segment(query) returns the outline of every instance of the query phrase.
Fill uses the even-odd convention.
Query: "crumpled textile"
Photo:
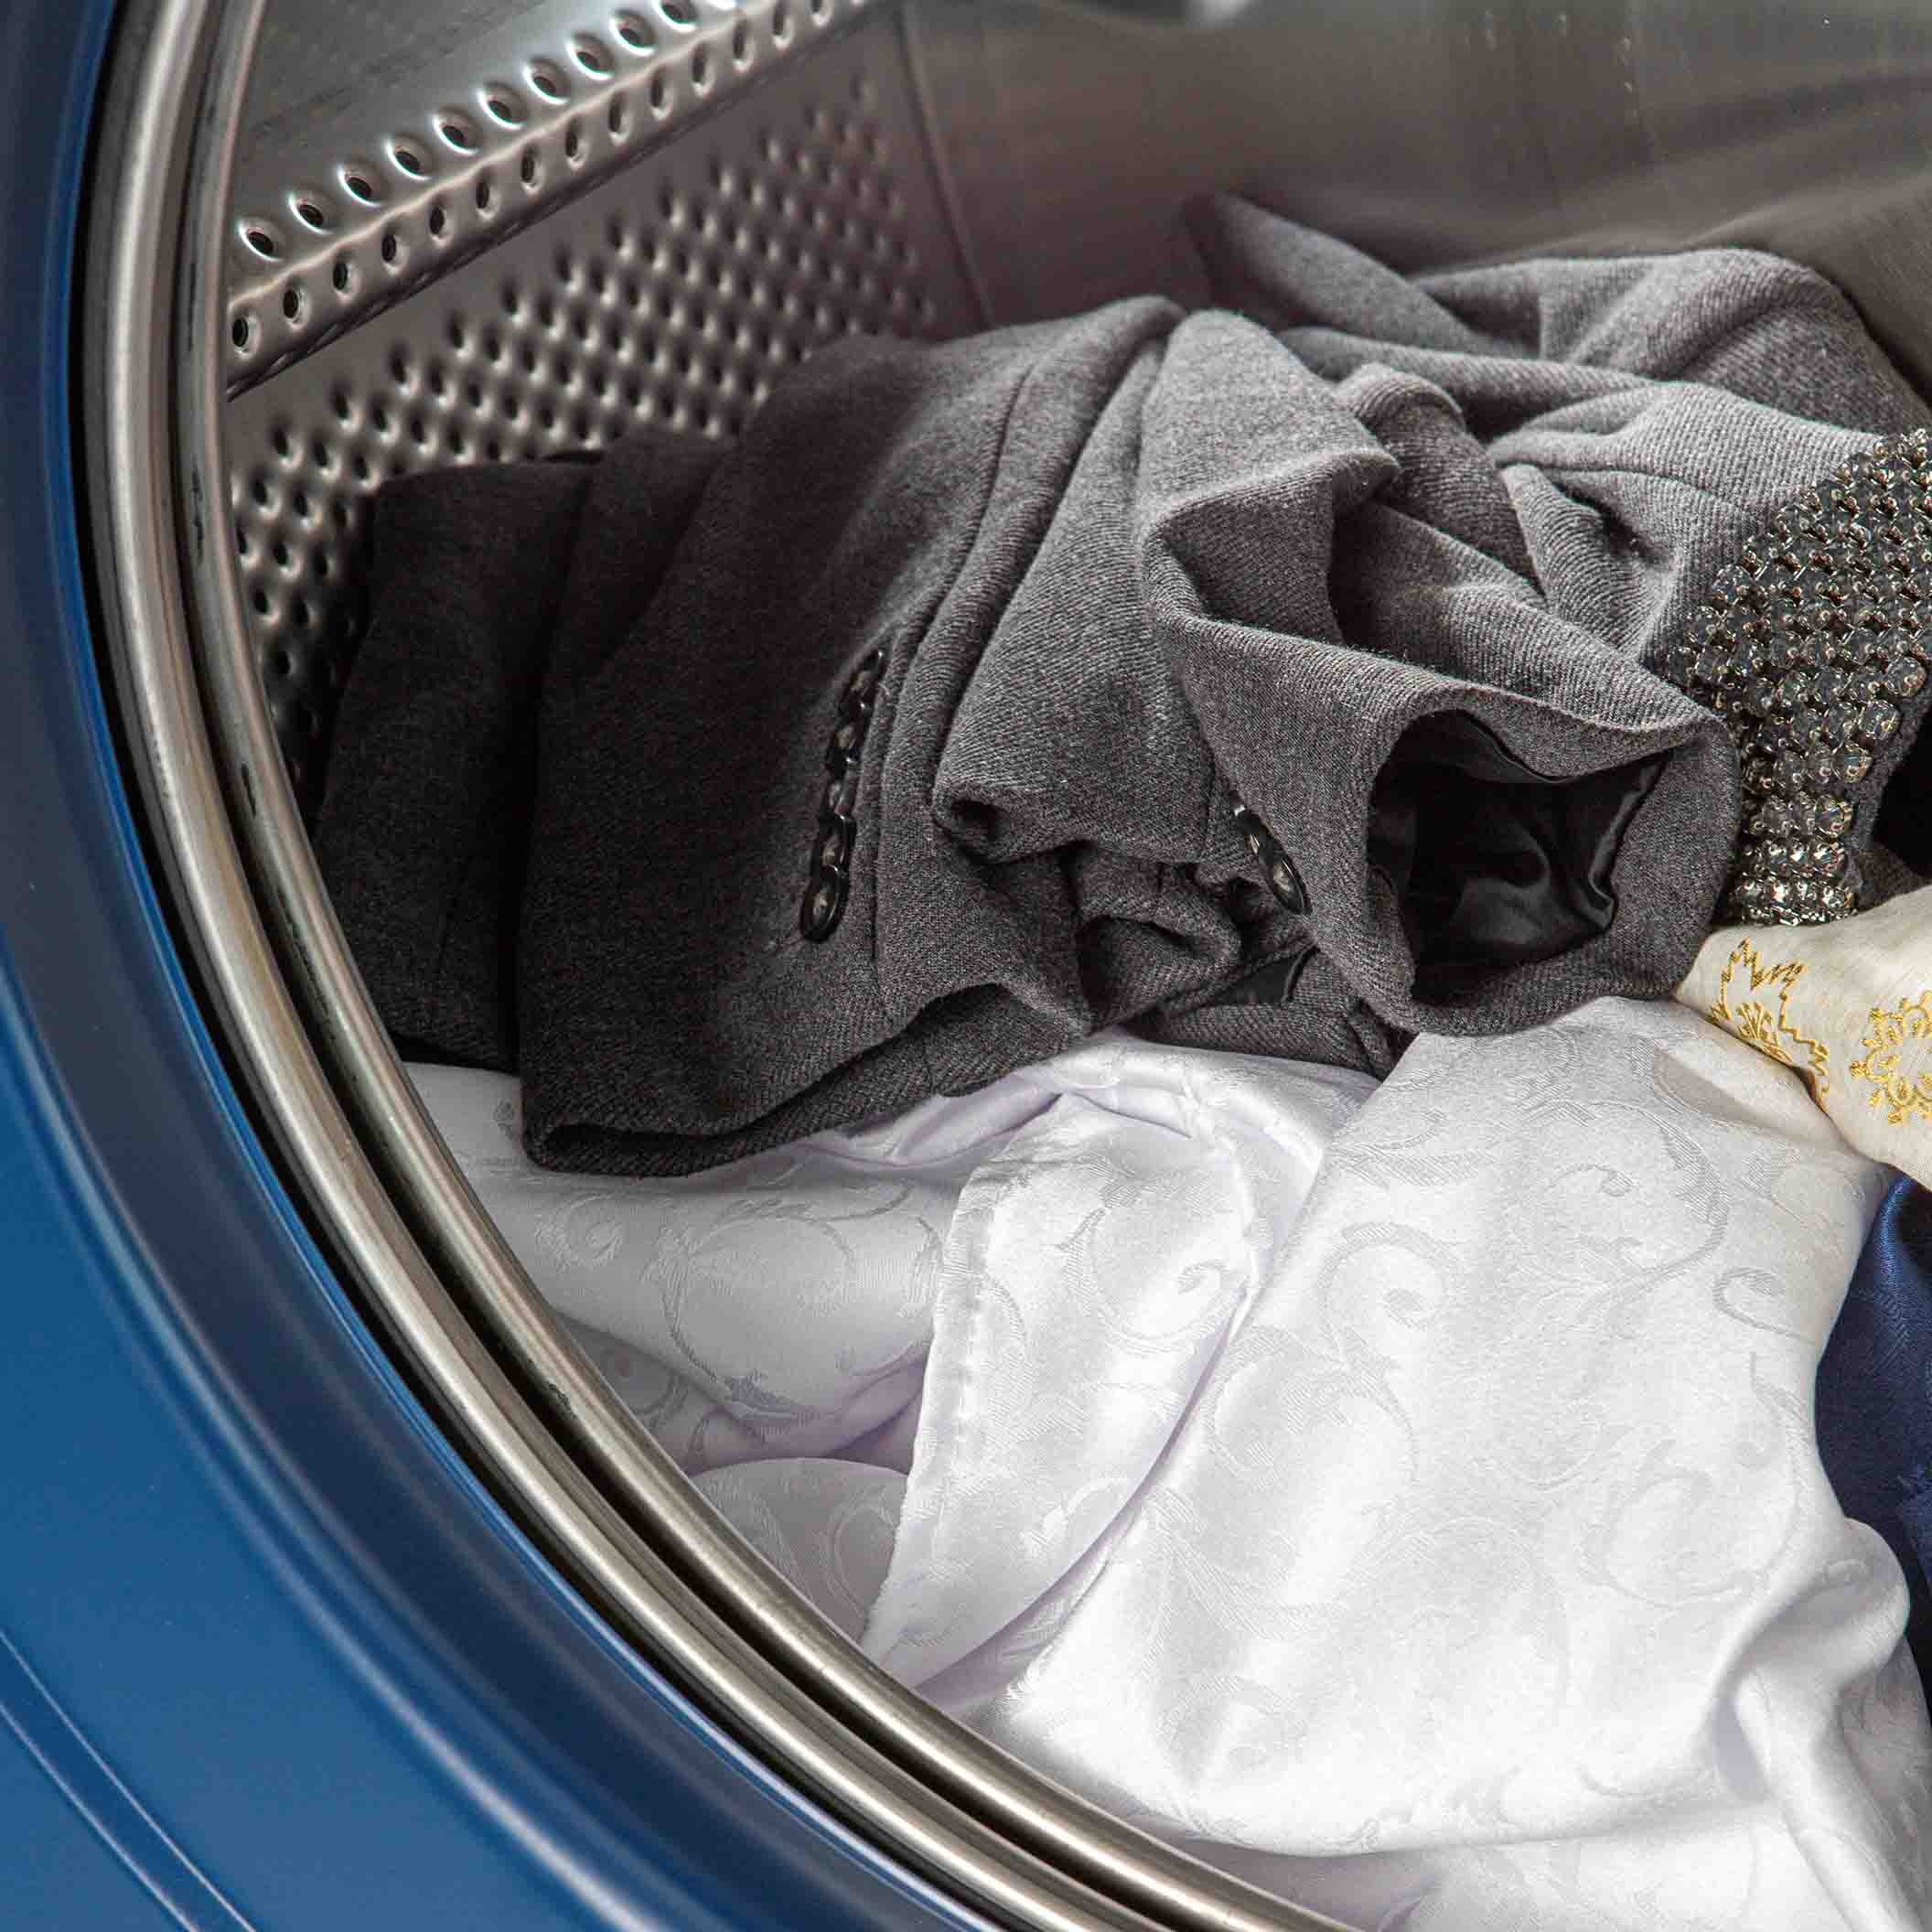
[[[1932,1184],[1932,886],[1925,886],[1850,918],[1817,927],[1725,926],[1712,931],[1676,996],[1679,1001],[1799,1075],[1818,1105],[1853,1148]]]
[[[384,570],[377,510],[378,599],[339,718],[317,849],[385,1018],[424,1052],[521,1069],[529,1148],[544,1165],[610,1172],[687,1172],[986,1081],[1119,1023],[1163,1038],[1386,1071],[1411,1033],[1485,1034],[1532,1025],[1606,993],[1666,997],[1687,971],[1731,865],[1738,827],[1737,754],[1722,722],[1656,671],[1718,569],[1762,516],[1879,438],[1927,420],[1830,284],[1793,264],[1732,249],[1611,263],[1551,261],[1411,281],[1261,209],[1222,200],[1198,219],[1222,309],[1189,316],[1154,298],[939,346],[860,339],[826,349],[779,388],[729,452],[632,438],[570,484],[428,475],[399,483],[407,567]],[[465,598],[460,639],[423,608],[443,596],[436,524],[448,525],[452,568],[487,552],[488,594]],[[474,661],[530,658],[531,612],[549,606],[534,734],[501,722],[525,683]],[[428,639],[453,672],[432,703],[398,672]],[[503,751],[478,758],[449,741],[467,730]]]
[[[1847,1514],[1877,1529],[1896,1553],[1912,1594],[1908,1637],[1923,1674],[1932,1670],[1932,1193],[1903,1175],[1888,1190],[1867,1240],[1819,1368],[1816,1395],[1818,1433],[1823,1464]]]
[[[1444,1932],[1494,1926],[1545,1932],[1905,1932],[1932,1907],[1932,1730],[1903,1632],[1907,1594],[1892,1551],[1839,1507],[1819,1463],[1812,1379],[1886,1175],[1846,1147],[1787,1073],[1674,1004],[1607,1001],[1512,1037],[1419,1040],[1379,1089],[1355,1074],[1104,1037],[982,1090],[692,1180],[604,1181],[542,1174],[517,1154],[513,1084],[473,1072],[418,1070],[426,1099],[486,1201],[557,1306],[597,1330],[593,1347],[725,1514],[876,1660],[992,1739],[1126,1817],[1350,1924]]]

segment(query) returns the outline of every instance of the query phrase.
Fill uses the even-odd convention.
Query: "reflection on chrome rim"
[[[368,1002],[315,869],[249,649],[227,524],[221,411],[228,331],[220,242],[237,124],[262,0],[151,0],[117,54],[115,126],[91,198],[106,213],[91,241],[83,373],[89,511],[95,528],[102,613],[152,832],[212,1009],[278,1153],[329,1247],[484,1478],[615,1626],[789,1779],[950,1892],[1014,1923],[1058,1927],[1332,1928],[1332,1921],[1269,1899],[1116,1821],[989,1747],[881,1674],[724,1527],[561,1331],[447,1156]]]

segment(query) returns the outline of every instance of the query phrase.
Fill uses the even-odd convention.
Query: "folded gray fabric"
[[[1597,553],[1599,595],[1571,606],[1581,622],[1637,627],[1632,643],[1653,666],[1723,716],[1743,755],[1747,807],[1725,917],[1768,923],[1824,921],[1873,903],[1882,886],[1864,861],[1884,808],[1891,838],[1924,849],[1886,797],[1932,698],[1932,463],[1924,407],[1868,338],[1843,296],[1815,274],[1778,259],[1726,250],[1636,262],[1528,263],[1400,284],[1340,245],[1233,202],[1198,223],[1217,296],[1268,320],[1311,366],[1344,381],[1368,367],[1395,366],[1444,384],[1480,434],[1497,479],[1517,501],[1554,479],[1584,521],[1525,509],[1523,530]],[[1669,576],[1692,605],[1637,580],[1657,560],[1641,547],[1623,575],[1609,568],[1615,542],[1659,526],[1626,522],[1626,500],[1584,472],[1601,463],[1596,441],[1575,442],[1576,413],[1551,409],[1559,392],[1608,424],[1611,395],[1633,378],[1700,385],[1690,414],[1643,402],[1645,421],[1613,461],[1613,472],[1642,465],[1658,500],[1666,478],[1684,484]],[[1748,411],[1733,409],[1709,462],[1692,445],[1705,435],[1712,386],[1738,401],[1888,436],[1805,467],[1782,434],[1752,447]],[[1509,519],[1476,515],[1464,529],[1476,542],[1510,542]],[[1896,793],[1922,800],[1928,781],[1923,758],[1904,774]],[[1591,574],[1568,571],[1572,595]]]
[[[622,1172],[681,1172],[988,1079],[1104,1025],[1385,1071],[1413,1031],[1493,1032],[1535,1024],[1603,993],[1667,995],[1686,971],[1723,888],[1739,828],[1738,757],[1724,722],[1657,673],[1720,566],[1774,507],[1923,414],[1828,286],[1789,265],[1732,250],[1637,263],[1531,263],[1417,284],[1240,203],[1202,215],[1203,250],[1234,312],[1186,315],[1154,299],[937,348],[861,340],[824,352],[779,391],[709,478],[652,441],[606,456],[582,508],[532,496],[524,545],[574,544],[571,581],[548,650],[514,980],[529,1146],[546,1164]],[[359,955],[387,944],[383,884],[427,877],[353,831],[366,814],[330,776],[324,863],[366,910],[345,920]],[[381,722],[384,765],[421,762],[402,697]],[[357,671],[409,622],[380,612]],[[529,650],[485,615],[472,648]]]
[[[511,1071],[518,1063],[512,963],[533,788],[536,707],[590,472],[577,465],[527,465],[432,473],[401,478],[384,488],[370,574],[370,625],[338,708],[314,843],[338,913],[378,1010],[403,1048]]]

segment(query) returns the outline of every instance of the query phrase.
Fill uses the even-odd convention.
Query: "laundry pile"
[[[1932,839],[1922,718],[1932,703],[1932,419],[1826,282],[1747,251],[1501,266],[1414,280],[1238,200],[1194,217],[1218,307],[1192,315],[1154,299],[942,346],[852,341],[814,358],[730,449],[640,435],[590,461],[472,467],[399,480],[378,501],[370,630],[344,696],[316,842],[348,939],[432,1116],[519,1255],[621,1396],[733,1522],[885,1669],[1066,1784],[1287,1895],[1366,1927],[1910,1928],[1932,1916],[1932,1733],[1912,1646],[1932,1665],[1920,1551],[1932,1544],[1932,1216],[1909,1175],[1932,1171]]]

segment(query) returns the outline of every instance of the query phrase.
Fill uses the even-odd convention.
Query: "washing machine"
[[[333,705],[361,622],[357,574],[370,492],[402,470],[598,448],[637,423],[728,439],[788,370],[846,333],[946,337],[1149,290],[1198,296],[1175,215],[1192,194],[1233,186],[1408,267],[1543,252],[1750,242],[1829,273],[1909,374],[1931,377],[1932,16],[1910,5],[1422,0],[435,0],[387,8],[361,0],[17,0],[0,22],[10,92],[0,185],[8,416],[0,465],[0,1258],[7,1319],[0,1368],[0,1925],[60,1928],[1057,1927],[1243,1931],[1326,1925],[1108,1817],[938,1716],[872,1667],[707,1509],[537,1297],[426,1120],[355,975],[306,844]]]

